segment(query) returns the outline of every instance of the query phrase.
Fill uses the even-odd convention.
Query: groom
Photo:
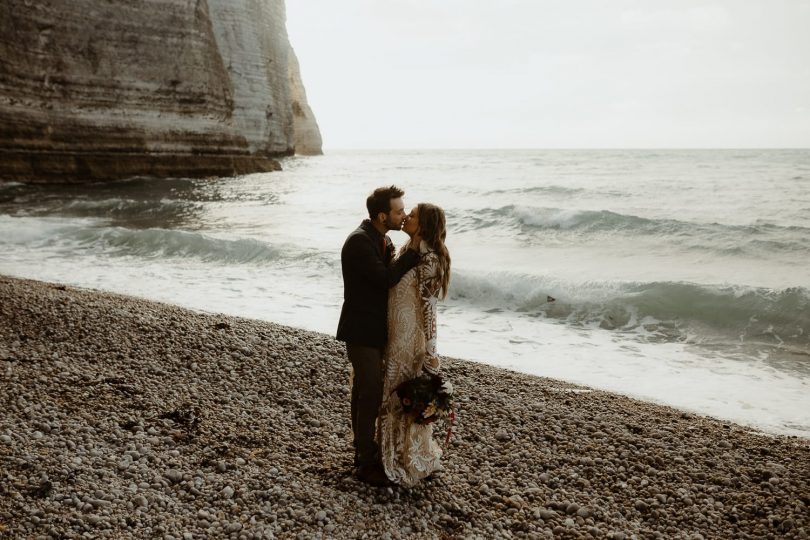
[[[337,331],[337,339],[346,343],[347,356],[353,367],[354,376],[351,394],[351,421],[354,439],[356,474],[360,480],[375,485],[386,485],[388,481],[381,464],[375,439],[375,424],[382,398],[383,375],[382,358],[387,336],[387,314],[388,290],[399,282],[404,275],[418,263],[420,238],[414,234],[413,249],[408,250],[393,262],[394,245],[386,233],[391,230],[400,230],[407,218],[402,199],[404,192],[395,186],[377,188],[366,200],[369,217],[347,237],[341,252],[341,260],[344,288],[344,300]]]

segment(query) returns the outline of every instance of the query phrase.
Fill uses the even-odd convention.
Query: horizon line
[[[725,147],[721,146],[715,147],[517,147],[480,147],[473,146],[469,147],[324,147],[323,152],[332,151],[448,151],[471,150],[493,151],[498,150],[571,150],[575,151],[590,150],[618,151],[623,150],[664,150],[675,151],[688,150],[692,151],[699,150],[707,151],[720,150],[810,150],[810,146],[798,147],[754,147]]]

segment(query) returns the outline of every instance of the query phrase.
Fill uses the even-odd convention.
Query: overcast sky
[[[327,148],[481,148],[810,147],[810,0],[732,0],[719,2],[635,0],[342,0],[286,0],[290,40],[299,57],[305,86]]]

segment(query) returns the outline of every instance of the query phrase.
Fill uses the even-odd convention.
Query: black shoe
[[[392,482],[387,477],[381,464],[377,462],[373,463],[365,464],[358,467],[355,474],[359,480],[370,485],[381,487],[391,486]]]

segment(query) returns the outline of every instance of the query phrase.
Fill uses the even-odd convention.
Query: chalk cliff
[[[277,169],[279,164],[272,158],[293,153],[320,153],[321,138],[301,82],[297,60],[288,41],[284,0],[105,0],[4,0],[0,5],[0,179],[35,182],[45,181],[70,182],[105,180],[138,175],[181,176],[227,175]]]

